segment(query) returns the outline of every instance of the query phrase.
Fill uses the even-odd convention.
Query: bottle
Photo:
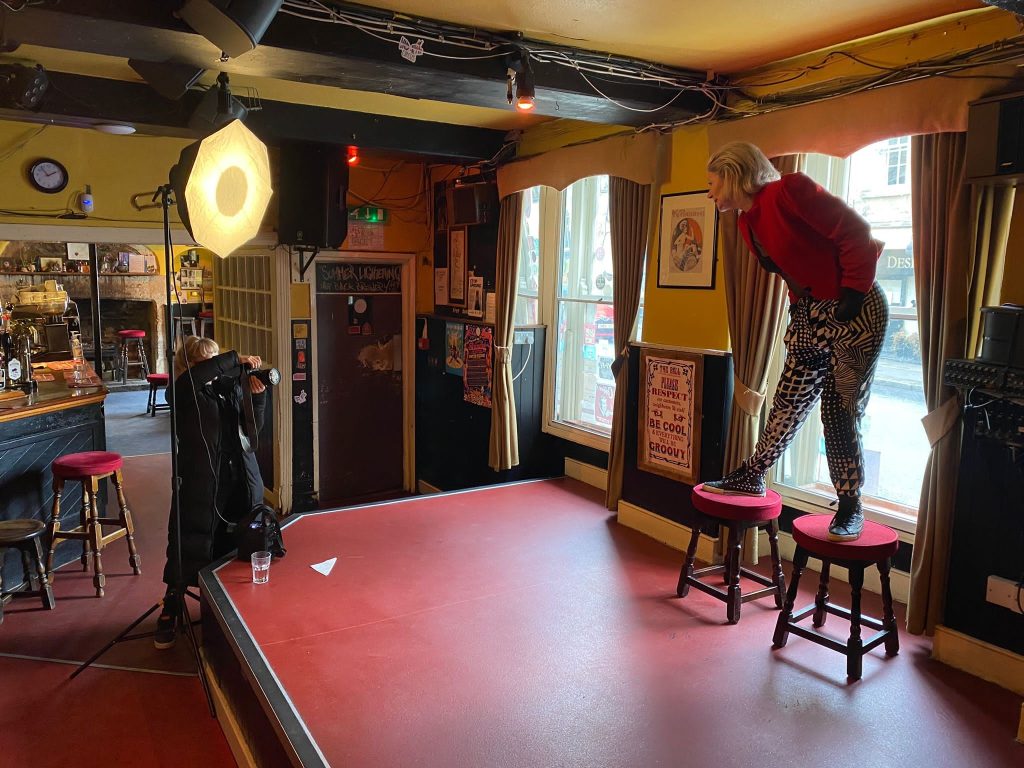
[[[72,334],[70,346],[71,346],[72,358],[76,365],[80,365],[84,364],[84,356],[82,343],[80,333],[74,331]]]
[[[14,345],[14,340],[9,329],[9,315],[5,312],[2,317],[2,326],[0,326],[0,352],[2,352],[5,371],[5,389],[13,389],[20,381],[21,376],[20,365]]]
[[[19,340],[19,352],[18,357],[21,377],[20,382],[20,386],[27,391],[34,391],[37,385],[32,375],[31,360],[31,355],[32,339],[30,333],[24,333]]]

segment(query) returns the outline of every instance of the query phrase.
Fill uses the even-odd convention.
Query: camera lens
[[[256,378],[262,382],[265,386],[276,386],[281,380],[280,372],[275,368],[253,370],[249,371],[249,376]]]

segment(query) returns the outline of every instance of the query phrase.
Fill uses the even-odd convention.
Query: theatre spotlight
[[[535,94],[534,79],[532,71],[527,64],[526,69],[522,72],[516,73],[515,78],[516,94],[515,105],[517,110],[525,112],[532,111],[535,107]]]
[[[170,180],[181,221],[197,243],[223,258],[255,236],[258,232],[272,194],[267,148],[241,121],[235,120],[217,132],[184,148],[176,165],[171,169]]]
[[[188,127],[197,133],[208,134],[222,127],[233,120],[243,120],[247,117],[248,109],[237,99],[232,96],[227,75],[222,72],[218,76],[216,85],[209,88],[203,96],[188,121]]]
[[[37,109],[49,85],[49,81],[46,72],[41,65],[12,64],[0,64],[0,103],[22,109]]]
[[[228,56],[234,58],[253,50],[265,33],[284,0],[188,0],[176,14],[196,31],[219,48]]]

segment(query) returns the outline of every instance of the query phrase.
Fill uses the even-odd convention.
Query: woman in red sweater
[[[838,497],[838,510],[830,525],[829,538],[840,542],[859,538],[863,527],[860,492],[865,480],[860,425],[888,321],[888,300],[874,279],[882,243],[872,238],[869,225],[855,211],[802,173],[780,176],[759,148],[746,142],[732,142],[715,152],[707,164],[709,195],[720,211],[739,210],[739,228],[751,252],[766,270],[780,274],[790,287],[790,318],[785,338],[788,357],[762,434],[752,455],[723,480],[704,483],[707,491],[764,496],[766,472],[782,454],[819,398],[830,475]]]

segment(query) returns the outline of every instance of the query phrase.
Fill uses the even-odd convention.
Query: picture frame
[[[449,242],[448,263],[449,277],[448,281],[449,305],[465,307],[466,303],[466,280],[467,276],[466,263],[466,239],[467,233],[465,228],[454,228],[449,230]]]
[[[61,257],[43,256],[39,256],[39,272],[64,272],[64,261]]]
[[[640,357],[640,387],[639,398],[637,468],[641,470],[683,482],[692,486],[697,484],[700,467],[702,407],[703,355],[680,350],[643,348]]]
[[[714,289],[717,263],[717,228],[718,212],[713,200],[707,198],[707,189],[663,195],[661,199],[660,240],[658,270],[658,287],[701,289]]]

